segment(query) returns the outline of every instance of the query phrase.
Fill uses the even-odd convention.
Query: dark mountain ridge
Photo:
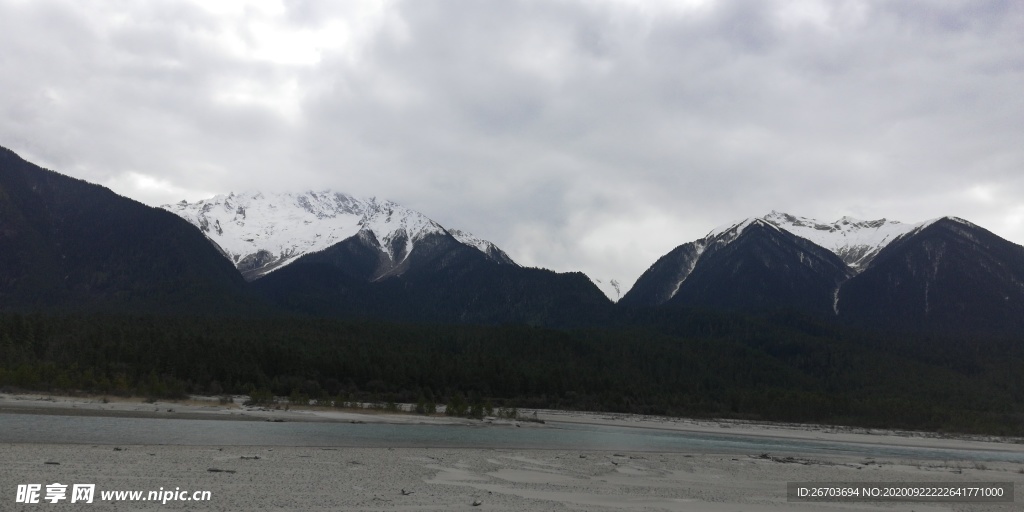
[[[197,228],[174,215],[118,196],[107,189],[36,167],[6,150],[0,150],[0,386],[42,390],[181,397],[188,393],[244,393],[326,403],[470,400],[477,406],[540,407],[787,421],[810,421],[892,428],[918,428],[1019,435],[1024,424],[1024,310],[1024,249],[962,220],[945,218],[907,231],[876,252],[852,254],[863,268],[853,269],[827,248],[766,222],[742,223],[681,246],[654,263],[620,305],[612,305],[585,275],[527,268],[499,260],[442,229],[411,242],[407,230],[390,230],[385,242],[368,231],[303,256],[249,284]]]
[[[1024,327],[1024,249],[962,219],[947,217],[922,224],[885,242],[864,268],[850,266],[831,251],[761,219],[753,219],[680,246],[663,256],[643,274],[619,304],[628,308],[660,307],[753,312],[793,310],[872,329],[946,332],[1020,333]]]
[[[863,325],[914,330],[926,329],[956,332],[1024,332],[1024,247],[1009,242],[978,226],[958,218],[945,217],[898,239],[883,249],[865,271],[841,287],[837,309],[842,319]]]
[[[806,240],[789,234],[765,222],[755,221],[745,228],[730,243],[704,253],[668,303],[672,305],[695,306],[711,309],[760,310],[791,309],[824,315],[832,311],[834,290],[852,273],[838,256]]]
[[[373,318],[414,322],[494,324],[509,323],[561,326],[578,326],[593,323],[611,311],[612,304],[586,276],[580,273],[560,274],[549,270],[528,268],[497,262],[480,251],[460,243],[448,234],[432,234],[420,240],[399,267],[403,272],[379,275],[380,253],[373,248],[374,241],[362,236],[353,237],[322,251],[306,255],[287,266],[252,282],[253,288],[274,303],[287,310],[315,315],[354,318]]]
[[[0,149],[0,309],[8,311],[91,311],[183,312],[212,315],[258,311],[391,321],[597,327],[631,323],[637,309],[665,308],[746,313],[793,311],[873,329],[945,332],[994,332],[1018,335],[1024,328],[1024,249],[962,219],[946,218],[918,225],[843,221],[829,225],[809,224],[806,219],[776,213],[716,231],[699,240],[681,245],[656,261],[616,306],[583,274],[520,267],[506,257],[500,258],[424,219],[413,235],[400,224],[386,229],[382,240],[369,228],[322,250],[306,254],[248,284],[222,253],[195,227],[170,213],[126,199],[104,188],[36,167],[7,149]],[[783,228],[787,222],[814,238],[833,230],[847,237],[846,229],[889,229],[875,246],[856,242],[841,247],[871,252],[872,258],[858,258],[856,269],[827,248]],[[401,207],[383,202],[378,222],[392,222],[387,209]]]
[[[243,312],[260,302],[248,293],[241,277],[193,226],[173,215],[120,196],[105,188],[40,168],[22,159],[8,149],[0,148],[0,308],[7,310],[107,310],[153,312]]]

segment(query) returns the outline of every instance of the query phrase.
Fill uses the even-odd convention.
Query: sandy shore
[[[4,445],[0,447],[0,487],[5,511],[14,500],[18,483],[95,483],[97,491],[175,489],[211,492],[211,501],[155,503],[97,501],[86,510],[137,510],[170,509],[234,511],[323,510],[395,510],[404,511],[487,510],[526,511],[563,510],[769,511],[858,510],[932,511],[947,510],[1019,510],[1014,504],[888,503],[791,503],[786,500],[786,481],[1014,482],[1019,487],[1024,478],[1012,464],[972,465],[853,459],[769,459],[747,456],[516,450],[295,448],[225,447],[38,445]],[[70,508],[76,506],[66,502],[61,505],[39,504],[36,508]]]
[[[702,420],[605,413],[576,413],[569,411],[539,411],[539,417],[549,421],[592,424],[689,432],[695,432],[823,441],[830,442],[845,442],[942,449],[947,448],[957,449],[1011,451],[1024,454],[1024,439],[992,436],[956,434],[941,434],[928,432],[873,429],[854,427],[775,423],[763,423],[734,420]]]
[[[768,458],[760,454],[644,453],[602,451],[409,448],[269,447],[255,446],[122,446],[67,444],[1,444],[0,449],[0,510],[68,509],[85,506],[87,510],[150,510],[161,509],[239,511],[326,510],[386,510],[409,511],[473,510],[539,511],[543,510],[756,511],[861,511],[1020,510],[1020,496],[1015,504],[956,503],[794,503],[786,500],[786,482],[1013,482],[1019,491],[1024,480],[1024,466],[1015,463],[878,459],[774,453]],[[253,410],[214,401],[158,403],[0,394],[0,412],[91,415],[138,415],[158,417],[256,420],[283,418],[287,421],[460,422],[465,420],[324,410]],[[1022,444],[986,438],[947,439],[926,434],[885,432],[793,425],[770,425],[542,411],[538,417],[554,420],[708,432],[742,431],[746,434],[954,448],[1022,450]],[[53,484],[95,484],[97,493],[94,504],[14,504],[18,484]],[[100,491],[160,490],[210,491],[210,502],[101,502]]]

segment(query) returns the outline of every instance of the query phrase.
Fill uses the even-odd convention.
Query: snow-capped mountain
[[[89,311],[182,313],[237,312],[249,314],[284,312],[343,318],[372,318],[388,321],[505,324],[588,327],[670,318],[681,307],[710,311],[797,312],[881,331],[927,331],[948,335],[992,333],[1019,338],[1024,329],[1024,248],[965,220],[950,216],[914,224],[845,218],[827,223],[777,212],[724,226],[674,249],[653,264],[615,306],[607,298],[618,294],[615,281],[516,265],[497,247],[468,233],[447,229],[417,212],[391,202],[328,192],[296,194],[230,194],[191,204],[184,202],[157,210],[119,196],[106,189],[39,168],[0,147],[0,237],[0,308],[16,311]],[[641,310],[665,305],[652,316]],[[235,269],[244,270],[252,282],[246,283]]]
[[[885,220],[861,221],[846,217],[830,224],[777,212],[714,229],[703,238],[678,246],[653,264],[619,303],[640,308],[672,304],[710,309],[763,310],[789,309],[830,316],[869,326],[951,331],[1016,329],[1024,326],[1024,249],[965,220],[950,216],[912,224]]]
[[[340,242],[358,236],[372,244],[380,251],[386,267],[397,268],[412,252],[417,242],[431,235],[450,235],[461,243],[477,249],[498,263],[515,264],[508,255],[491,243],[459,230],[448,230],[422,214],[393,202],[374,198],[364,199],[329,191],[272,194],[256,192],[221,195],[191,203],[185,201],[161,207],[196,225],[249,280],[258,278],[291,262],[304,255],[324,250]]]
[[[838,256],[810,241],[789,232],[762,218],[751,218],[714,229],[701,239],[678,246],[653,264],[619,302],[636,307],[655,306],[671,301],[713,307],[727,307],[731,304],[758,308],[769,304],[803,306],[806,301],[814,303],[816,309],[831,308],[838,285],[853,273]]]
[[[956,217],[944,217],[923,223],[886,246],[862,272],[845,283],[840,291],[837,313],[844,319],[871,326],[885,326],[906,329],[931,329],[943,332],[978,332],[990,330],[1006,330],[1019,333],[1024,327],[1024,247],[1005,240],[974,224]]]
[[[883,219],[866,221],[845,217],[833,222],[825,222],[773,211],[766,215],[724,225],[712,230],[701,239],[681,245],[660,259],[637,282],[624,298],[627,304],[641,299],[643,303],[650,305],[663,303],[674,297],[702,257],[735,241],[749,226],[769,226],[808,241],[833,253],[845,263],[853,274],[863,271],[877,254],[889,244],[900,237],[924,228],[936,220],[910,224]]]
[[[934,221],[910,224],[884,219],[865,221],[845,217],[833,222],[825,223],[812,219],[774,211],[760,218],[778,227],[812,242],[833,252],[855,271],[862,271],[884,247],[899,237]]]

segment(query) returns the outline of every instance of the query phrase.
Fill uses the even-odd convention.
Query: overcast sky
[[[496,243],[521,264],[619,279],[626,289],[661,254],[722,224],[775,210],[832,221],[845,215],[915,222],[945,215],[959,215],[1019,244],[1024,236],[1024,1],[637,1],[320,1],[216,2],[0,0],[0,143],[39,165],[106,186],[151,206],[242,190],[289,191],[327,189],[394,200],[450,227],[463,229]]]

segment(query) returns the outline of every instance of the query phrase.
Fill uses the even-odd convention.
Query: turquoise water
[[[790,455],[844,455],[941,460],[1000,461],[1024,463],[1024,453],[1009,451],[988,451],[939,449],[788,439],[727,434],[713,434],[550,422],[543,427],[436,425],[410,425],[288,422],[282,423],[214,420],[185,420],[111,417],[88,417],[10,414],[0,414],[0,443],[116,444],[190,445],[388,447],[429,447],[630,451],[635,452],[661,452]]]

